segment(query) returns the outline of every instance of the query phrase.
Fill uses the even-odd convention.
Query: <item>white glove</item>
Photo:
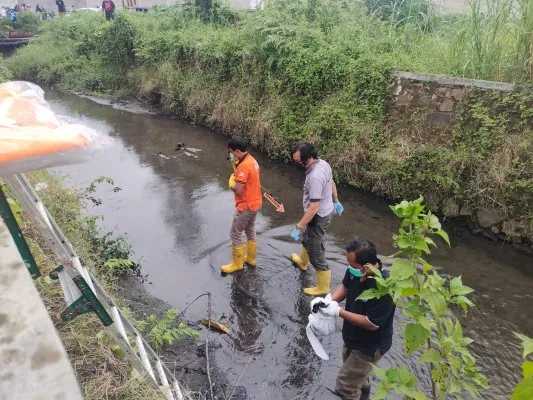
[[[327,307],[321,308],[319,308],[319,312],[323,314],[324,315],[331,317],[339,317],[339,315],[341,308],[338,303],[338,302],[334,301],[330,301]]]
[[[319,297],[316,298],[312,300],[310,304],[311,310],[312,310],[314,305],[321,302],[327,305],[329,305],[331,302],[331,294],[328,294],[325,298]]]

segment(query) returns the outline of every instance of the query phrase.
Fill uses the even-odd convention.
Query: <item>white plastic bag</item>
[[[342,331],[343,319],[339,317],[333,317],[324,315],[319,312],[315,313],[311,313],[308,317],[310,326],[314,333],[318,336],[327,336],[333,334],[333,333]]]
[[[0,175],[9,175],[44,168],[68,164],[84,162],[93,157],[96,152],[110,146],[113,142],[111,138],[81,124],[64,120],[53,112],[44,98],[44,91],[38,86],[28,82],[15,81],[0,84]]]

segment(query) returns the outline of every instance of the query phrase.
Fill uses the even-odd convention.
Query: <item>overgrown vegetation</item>
[[[323,157],[330,161],[339,181],[395,199],[424,195],[433,210],[439,210],[449,198],[474,212],[484,208],[495,208],[517,223],[519,236],[533,235],[532,140],[533,134],[532,93],[527,84],[531,80],[532,56],[533,8],[530,1],[473,1],[470,16],[443,16],[434,13],[426,0],[372,0],[353,2],[327,0],[269,1],[265,11],[235,14],[238,29],[234,30],[232,13],[215,2],[200,0],[182,6],[158,7],[148,13],[118,13],[114,22],[106,23],[100,14],[85,13],[44,23],[39,37],[7,61],[16,78],[57,85],[72,91],[126,97],[136,96],[158,103],[164,110],[194,119],[226,133],[240,133],[272,157],[286,158],[289,145],[303,139],[315,141]],[[523,90],[509,94],[476,91],[463,101],[451,133],[429,124],[426,110],[418,109],[400,116],[389,113],[392,80],[391,71],[398,69],[527,83]]]
[[[10,203],[21,226],[28,243],[43,276],[35,281],[55,325],[60,335],[83,391],[85,399],[147,400],[164,399],[162,393],[155,389],[133,370],[124,353],[107,334],[98,318],[93,314],[82,315],[67,323],[61,321],[60,315],[66,306],[63,294],[57,282],[46,276],[59,264],[47,246],[36,226],[26,219],[17,204],[12,199]],[[58,224],[66,234],[82,260],[110,294],[114,295],[117,273],[123,273],[123,270],[110,269],[108,263],[120,261],[124,263],[129,260],[131,252],[123,238],[117,238],[109,234],[103,234],[96,228],[96,218],[84,214],[81,199],[94,191],[94,186],[83,193],[64,187],[60,177],[41,171],[33,173],[29,176],[33,183],[44,183],[44,188],[39,191],[39,195]],[[169,344],[186,336],[198,336],[197,332],[190,329],[185,324],[176,322],[177,310],[168,310],[164,319],[153,316],[134,323],[142,325],[142,330],[148,332],[153,344],[159,347],[163,344]],[[133,318],[131,312],[125,311]]]

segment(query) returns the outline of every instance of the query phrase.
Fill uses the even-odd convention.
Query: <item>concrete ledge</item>
[[[67,400],[82,400],[79,386],[65,350],[31,277],[2,218],[0,218],[0,305],[0,379],[0,399],[19,400],[37,399],[42,400],[62,399]]]
[[[431,82],[446,86],[465,87],[471,87],[490,90],[496,90],[509,92],[515,89],[516,85],[513,84],[482,80],[478,80],[437,75],[418,73],[399,71],[397,71],[393,74],[398,78],[421,82]]]

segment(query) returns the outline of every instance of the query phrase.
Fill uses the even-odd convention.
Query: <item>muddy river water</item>
[[[330,361],[323,361],[314,355],[305,335],[310,299],[300,293],[303,285],[314,281],[313,270],[302,273],[293,267],[287,257],[300,247],[289,239],[291,229],[301,216],[301,190],[304,174],[296,169],[254,153],[262,168],[262,184],[285,203],[286,213],[278,213],[266,203],[258,220],[258,267],[229,276],[221,276],[219,266],[230,259],[229,230],[234,203],[226,182],[232,169],[226,158],[225,137],[207,129],[161,116],[125,111],[65,93],[48,90],[47,98],[56,112],[80,119],[90,126],[109,133],[115,140],[115,145],[85,164],[61,168],[75,186],[85,187],[97,176],[111,177],[122,190],[114,192],[110,186],[101,185],[95,195],[104,201],[101,206],[89,208],[88,212],[105,215],[104,227],[126,235],[135,252],[134,259],[141,260],[143,273],[148,274],[147,290],[179,310],[183,309],[199,295],[207,291],[213,295],[213,319],[221,321],[231,329],[231,336],[210,334],[219,346],[213,357],[217,365],[235,385],[244,387],[248,399],[334,399],[326,388],[333,388],[340,361],[341,339],[339,335],[324,340],[323,345],[331,355]],[[449,227],[452,240],[451,249],[441,245],[430,260],[446,274],[462,275],[464,283],[476,289],[472,298],[476,305],[466,317],[461,317],[467,335],[475,339],[473,350],[489,379],[491,388],[482,395],[483,399],[508,399],[520,375],[521,352],[512,332],[518,331],[533,337],[533,258],[517,253],[507,245],[495,244],[474,236],[460,228]],[[346,210],[343,216],[334,218],[327,235],[328,258],[332,264],[334,285],[339,284],[346,269],[343,251],[344,245],[357,234],[375,242],[381,254],[392,254],[391,234],[398,229],[398,221],[389,210],[386,201],[354,190],[339,188],[339,196]],[[393,347],[381,363],[383,367],[405,363],[412,370],[421,372],[416,362],[404,355],[400,338],[397,334]],[[197,301],[186,311],[186,320],[196,321],[206,317],[206,301]],[[178,142],[184,142],[191,151],[174,151]],[[403,318],[397,314],[396,329],[399,333]],[[420,388],[427,390],[427,381],[421,379]]]

